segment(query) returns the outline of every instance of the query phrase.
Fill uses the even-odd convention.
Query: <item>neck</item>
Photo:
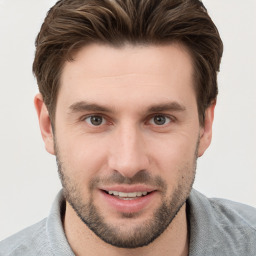
[[[155,240],[147,246],[131,249],[118,248],[108,244],[103,241],[97,236],[82,222],[73,209],[67,202],[64,223],[64,229],[69,243],[76,256],[101,256],[103,251],[105,256],[131,256],[135,255],[148,256],[159,255],[163,256],[167,255],[178,256],[188,256],[188,251],[189,240],[188,233],[188,227],[186,215],[186,205],[183,206],[166,230]]]

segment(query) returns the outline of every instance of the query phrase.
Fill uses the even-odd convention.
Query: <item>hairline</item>
[[[197,106],[197,110],[199,122],[201,126],[203,125],[204,115],[201,117],[200,109],[199,108],[198,89],[196,85],[198,82],[197,74],[198,72],[196,68],[196,60],[194,56],[193,51],[181,40],[175,39],[171,39],[168,41],[159,42],[155,42],[135,41],[136,42],[126,40],[118,43],[112,42],[104,42],[95,40],[91,42],[85,42],[78,48],[72,51],[68,51],[66,58],[63,58],[63,61],[60,66],[59,74],[57,82],[57,92],[55,97],[55,101],[51,103],[54,103],[50,107],[51,109],[49,110],[51,123],[53,128],[55,127],[56,111],[57,103],[61,86],[62,75],[66,63],[75,61],[77,54],[83,49],[91,45],[108,46],[112,48],[119,49],[123,49],[126,47],[146,47],[155,46],[174,45],[178,46],[180,49],[185,51],[189,56],[191,60],[192,67],[193,73],[192,72],[193,89],[195,93]]]

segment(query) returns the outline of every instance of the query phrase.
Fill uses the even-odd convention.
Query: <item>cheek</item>
[[[65,172],[78,182],[82,182],[90,180],[104,167],[106,156],[104,146],[100,143],[87,137],[83,136],[66,136],[58,139],[59,143],[58,144],[58,149],[61,161],[65,167]]]
[[[166,141],[165,145],[161,147],[156,151],[155,156],[154,162],[155,166],[153,168],[155,173],[163,178],[167,185],[166,195],[168,199],[170,195],[172,198],[176,192],[180,198],[186,197],[189,192],[194,180],[195,174],[195,160],[196,142],[191,143],[189,144],[187,140],[180,140],[178,141],[172,140]]]
[[[175,177],[181,175],[181,171],[189,166],[194,164],[197,141],[196,136],[192,137],[191,135],[179,134],[174,134],[165,137],[161,140],[156,140],[151,142],[152,145],[151,150],[151,162],[154,163],[155,167],[159,172],[163,172],[159,174],[165,176],[166,178],[175,180]]]

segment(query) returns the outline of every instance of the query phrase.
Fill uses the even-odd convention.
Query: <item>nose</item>
[[[131,178],[139,172],[143,170],[147,170],[149,167],[149,159],[147,153],[147,147],[146,149],[143,133],[138,127],[130,126],[127,125],[118,129],[114,134],[111,140],[109,160],[109,165],[110,169],[119,172],[123,177]]]

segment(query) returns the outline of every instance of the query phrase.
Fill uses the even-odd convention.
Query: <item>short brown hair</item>
[[[36,51],[33,66],[33,71],[37,79],[39,90],[42,95],[49,112],[52,123],[54,123],[56,101],[60,84],[60,78],[63,66],[66,61],[72,61],[73,54],[84,46],[90,43],[100,43],[109,44],[115,46],[121,46],[126,43],[137,44],[164,44],[174,42],[182,43],[189,51],[193,59],[194,64],[195,86],[200,124],[203,125],[205,109],[216,99],[218,91],[217,84],[217,71],[219,71],[220,62],[223,50],[223,45],[217,29],[208,14],[206,9],[200,0],[59,0],[49,11],[38,35],[36,41]]]

